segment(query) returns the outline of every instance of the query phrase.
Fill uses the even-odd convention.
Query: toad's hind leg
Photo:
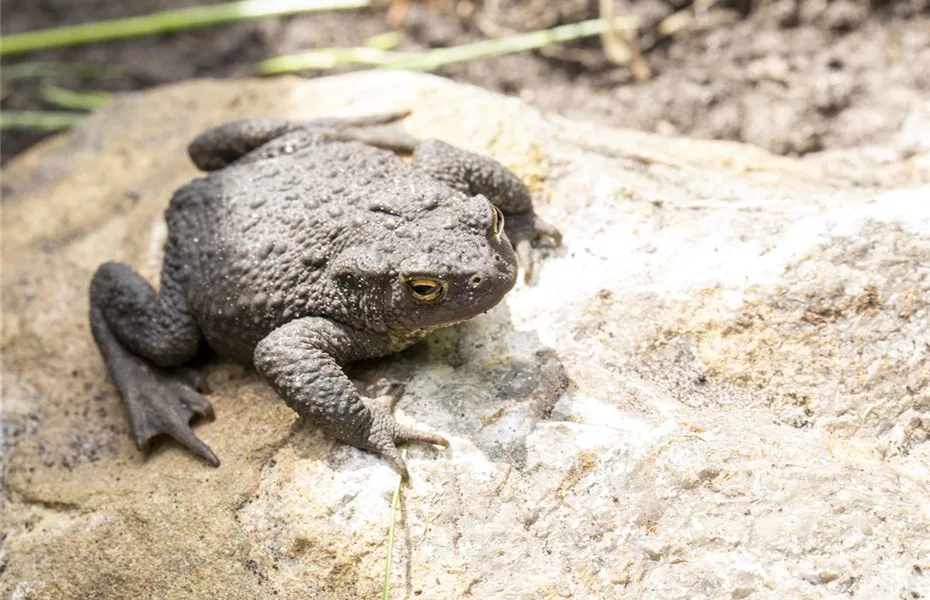
[[[189,423],[196,415],[213,419],[213,410],[210,404],[196,388],[197,382],[188,370],[171,368],[179,367],[197,353],[202,336],[190,313],[182,290],[172,276],[173,270],[167,267],[162,276],[161,288],[158,294],[140,275],[124,264],[107,262],[96,271],[90,287],[90,323],[95,340],[126,407],[135,443],[140,450],[147,451],[152,438],[165,433],[214,466],[220,465],[217,457],[191,430]]]
[[[325,118],[301,121],[272,118],[254,118],[225,123],[199,134],[188,146],[188,154],[196,166],[203,171],[217,170],[247,158],[252,160],[282,155],[292,152],[299,148],[330,139],[359,141],[404,153],[412,153],[416,141],[392,125],[408,116],[409,110],[388,113],[344,118]]]

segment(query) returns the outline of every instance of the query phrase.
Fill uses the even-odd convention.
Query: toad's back
[[[253,348],[264,335],[289,320],[310,315],[350,320],[349,308],[328,278],[330,260],[346,245],[362,240],[374,252],[390,252],[398,225],[442,197],[448,202],[461,194],[410,166],[391,152],[356,142],[329,142],[290,154],[228,167],[187,184],[174,195],[167,212],[169,238],[165,250],[165,264],[176,264],[192,311],[210,345],[223,354],[238,360],[250,361]]]

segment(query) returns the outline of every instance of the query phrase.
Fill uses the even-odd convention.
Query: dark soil
[[[628,68],[607,61],[598,38],[554,48],[448,67],[440,74],[523,98],[545,110],[617,126],[702,137],[751,142],[782,154],[802,154],[814,151],[893,142],[909,112],[930,99],[930,0],[869,1],[855,0],[701,0],[629,0],[629,10],[643,19],[640,41],[652,77],[639,82]],[[264,58],[319,47],[359,45],[373,35],[390,30],[384,8],[361,11],[298,16],[196,30],[178,34],[40,52],[8,60],[3,64],[39,60],[95,63],[122,67],[123,77],[109,78],[65,76],[54,83],[70,89],[134,90],[194,77],[238,77],[252,75],[255,64]],[[421,49],[459,44],[513,31],[526,31],[598,16],[597,0],[411,0],[402,20],[407,39],[401,49]],[[189,0],[0,0],[3,33],[142,14],[203,3]],[[39,82],[18,80],[5,85],[2,108],[12,110],[54,108],[39,98]],[[662,38],[655,33],[657,24],[681,7],[699,16],[689,22],[700,30]],[[40,139],[40,133],[2,132],[2,158],[4,162]]]

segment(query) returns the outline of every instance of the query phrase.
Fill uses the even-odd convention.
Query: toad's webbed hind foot
[[[134,441],[139,450],[147,452],[154,437],[168,435],[213,466],[219,466],[220,461],[210,448],[193,433],[190,424],[194,418],[214,419],[214,412],[211,405],[201,392],[206,392],[198,372],[188,369],[167,369],[154,366],[130,352],[118,342],[101,318],[93,323],[94,333],[106,359],[107,365],[119,391],[127,411]]]
[[[123,396],[129,415],[133,438],[137,447],[142,451],[148,451],[153,438],[164,434],[169,436],[213,466],[219,466],[220,461],[210,448],[193,433],[190,424],[194,418],[214,419],[213,408],[207,399],[190,385],[189,375],[150,366],[137,358],[131,357],[126,367],[119,376],[118,384]]]
[[[191,431],[190,422],[197,417],[214,418],[212,406],[201,393],[206,391],[204,381],[194,369],[172,367],[183,364],[195,355],[201,342],[200,333],[188,311],[186,303],[170,268],[163,271],[161,288],[158,294],[144,279],[126,265],[106,262],[95,274],[90,289],[90,322],[93,335],[127,410],[134,440],[140,450],[147,451],[153,438],[167,434],[215,467],[219,465],[218,457]],[[171,264],[170,256],[165,260]]]

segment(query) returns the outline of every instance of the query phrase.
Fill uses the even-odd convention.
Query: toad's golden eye
[[[504,229],[504,222],[505,222],[503,213],[495,206],[492,203],[493,215],[493,219],[492,223],[495,236],[499,238],[502,234]]]
[[[440,300],[445,296],[446,286],[442,281],[431,279],[412,279],[407,282],[408,289],[415,300],[428,303]]]

